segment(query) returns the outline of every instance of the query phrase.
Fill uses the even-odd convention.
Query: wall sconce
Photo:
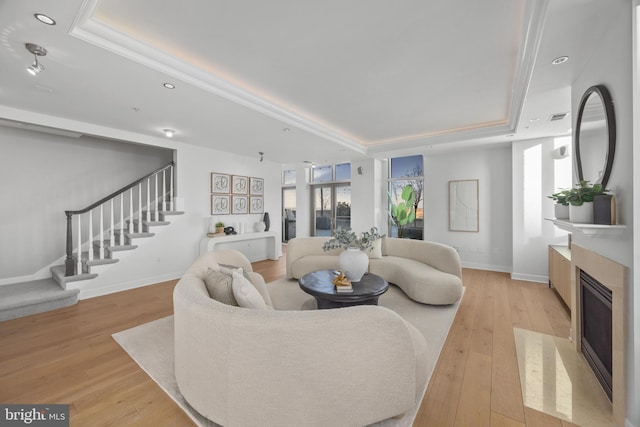
[[[47,54],[47,50],[41,46],[31,43],[26,43],[25,47],[28,51],[34,55],[34,63],[26,68],[31,75],[35,76],[45,69],[43,65],[38,62],[38,56],[44,56]]]
[[[259,160],[261,162],[263,162],[264,158],[264,152],[259,152],[260,157]]]

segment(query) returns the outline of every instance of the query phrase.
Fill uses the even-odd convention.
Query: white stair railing
[[[67,226],[65,277],[83,273],[82,260],[83,246],[87,246],[88,260],[103,259],[110,255],[106,252],[106,246],[128,245],[127,234],[143,232],[143,220],[150,221],[160,221],[160,210],[170,211],[174,209],[174,163],[172,162],[165,166],[132,183],[84,209],[73,211],[65,211]],[[99,207],[98,217],[96,226],[98,229],[94,231],[93,211]],[[77,236],[73,236],[73,216],[77,217],[76,224]],[[94,242],[96,235],[99,242],[98,250],[94,250]],[[86,231],[87,241],[83,243],[83,224]],[[115,206],[115,197],[119,197],[119,207]],[[117,243],[115,237],[116,230],[120,234]],[[75,245],[76,259],[72,258]],[[133,222],[137,216],[138,228]],[[109,234],[105,246],[105,233]],[[106,214],[104,205],[109,202]],[[143,213],[146,209],[147,215],[143,219]],[[146,199],[146,208],[142,203]],[[82,215],[87,216],[83,221]]]

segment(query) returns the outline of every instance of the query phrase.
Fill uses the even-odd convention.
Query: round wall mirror
[[[609,178],[615,153],[616,133],[614,111],[611,97],[607,89],[602,85],[598,85],[589,88],[582,97],[579,108],[574,139],[575,143],[574,152],[579,181],[588,181],[592,184],[601,184],[605,189]]]

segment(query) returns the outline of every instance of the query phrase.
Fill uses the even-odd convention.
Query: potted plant
[[[216,234],[220,234],[224,233],[224,228],[225,226],[223,222],[219,221],[217,223],[216,221],[215,228]]]
[[[582,180],[575,187],[570,190],[567,199],[570,205],[570,221],[576,223],[593,223],[593,201],[595,196],[609,192],[600,184],[594,184],[592,185],[587,181]]]
[[[567,189],[561,189],[561,190],[549,196],[555,203],[554,207],[555,219],[569,219],[569,205],[570,205],[568,200],[571,190]]]
[[[415,219],[415,202],[416,192],[411,184],[407,184],[403,189],[401,195],[402,202],[394,204],[390,195],[388,192],[388,198],[391,206],[389,212],[390,217],[392,221],[396,226],[398,231],[398,237],[401,238],[405,237],[404,229],[407,224],[412,223]]]
[[[339,254],[338,263],[341,269],[349,280],[353,282],[359,282],[368,268],[369,258],[365,252],[372,250],[374,242],[382,237],[379,233],[377,228],[373,227],[367,232],[362,232],[359,237],[350,229],[338,228],[332,238],[324,243],[323,250],[328,251],[340,248],[347,249]]]

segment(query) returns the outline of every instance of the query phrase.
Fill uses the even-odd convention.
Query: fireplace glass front
[[[612,292],[584,271],[580,270],[580,288],[582,305],[581,314],[581,349],[587,361],[610,400],[612,399]]]

